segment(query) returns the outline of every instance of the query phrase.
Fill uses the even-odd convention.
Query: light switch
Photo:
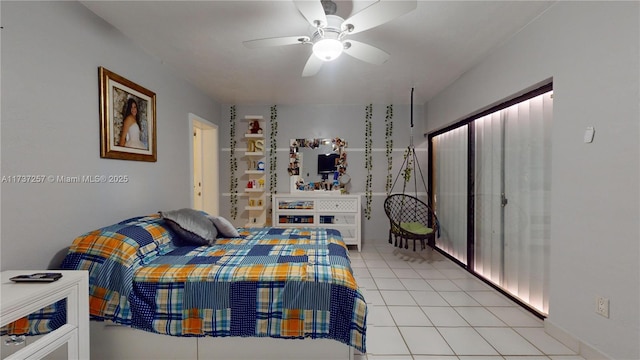
[[[587,127],[585,131],[584,138],[584,142],[586,143],[590,143],[593,141],[594,137],[595,131],[594,127]]]

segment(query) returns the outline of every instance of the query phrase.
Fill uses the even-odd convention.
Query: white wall
[[[119,32],[77,2],[2,2],[2,84],[1,171],[3,176],[18,175],[127,175],[130,181],[125,184],[2,184],[1,269],[35,269],[53,266],[74,238],[88,231],[134,216],[154,213],[160,210],[189,206],[189,182],[188,115],[189,111],[216,124],[219,120],[220,106],[191,85],[174,75],[171,69],[133,44]],[[158,161],[154,163],[100,158],[98,74],[99,65],[157,93],[157,141]]]
[[[552,157],[552,191],[550,269],[550,316],[546,321],[606,355],[618,359],[640,359],[640,287],[639,176],[640,154],[639,142],[640,16],[639,2],[558,2],[502,47],[426,104],[426,128],[435,130],[546,79],[553,78],[554,90],[554,109]],[[595,314],[595,299],[598,295],[608,297],[610,301],[610,319]],[[588,125],[597,129],[593,144],[583,144],[583,132]]]
[[[278,156],[277,163],[278,169],[277,192],[282,193],[289,193],[289,177],[287,172],[289,140],[293,138],[324,138],[341,137],[347,141],[348,167],[347,171],[351,177],[350,194],[361,194],[363,207],[367,204],[364,195],[366,188],[365,149],[365,109],[367,104],[355,105],[277,105],[278,134],[277,138]],[[387,104],[373,104],[372,120],[373,197],[371,206],[372,214],[370,221],[363,217],[362,223],[363,235],[363,244],[386,244],[389,224],[383,208],[387,170],[387,162],[385,152],[385,120]],[[410,134],[410,106],[394,104],[393,113],[394,166],[392,172],[395,179],[403,159],[403,152],[409,144]],[[264,131],[267,137],[266,146],[269,147],[270,123],[270,105],[258,106],[238,105],[236,131],[237,149],[246,147],[246,143],[242,139],[247,123],[239,120],[246,115],[263,115],[268,125]],[[221,164],[229,163],[229,106],[224,106],[221,113],[220,144],[223,150],[220,155]],[[424,131],[421,119],[424,118],[423,105],[415,105],[414,110],[414,144],[418,147],[426,143],[423,135]],[[226,196],[221,197],[220,215],[228,216],[230,212],[229,196],[229,176],[222,176],[220,189]],[[419,151],[423,175],[427,177],[426,160],[426,151]],[[238,150],[238,174],[242,174],[246,165],[241,157],[242,153]],[[243,216],[241,210],[246,204],[246,198],[240,197],[238,202],[239,216]],[[402,180],[395,185],[394,192],[402,192]],[[246,221],[246,215],[244,219],[238,218],[235,224],[241,227]],[[238,191],[242,193],[243,182],[241,177],[238,186]],[[426,191],[418,179],[418,189],[422,192]],[[408,96],[412,89],[407,89]]]

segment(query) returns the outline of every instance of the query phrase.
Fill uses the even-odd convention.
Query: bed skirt
[[[237,360],[259,359],[263,360],[306,359],[335,359],[354,360],[354,348],[337,341],[328,339],[280,339],[264,337],[178,337],[153,333],[105,322],[90,321],[90,351],[92,360],[134,359],[138,360],[149,359],[206,359]]]

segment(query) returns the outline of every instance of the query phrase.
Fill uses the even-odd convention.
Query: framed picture
[[[102,67],[99,67],[101,139],[101,158],[107,158],[153,162],[157,161],[156,126],[156,94]]]

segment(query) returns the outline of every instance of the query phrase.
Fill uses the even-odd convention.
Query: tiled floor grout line
[[[549,357],[549,355],[545,353],[545,351],[537,346],[531,341],[527,338],[519,333],[513,326],[508,324],[508,323],[501,319],[492,312],[487,306],[480,304],[482,308],[492,315],[497,317],[504,325],[503,327],[507,327],[513,331],[521,337],[528,343],[542,354],[542,356]],[[476,330],[476,331],[486,342],[490,343],[488,339]],[[461,316],[462,316],[455,306],[452,306],[454,310]],[[468,291],[463,289],[462,291],[469,296],[473,298],[468,292]],[[502,354],[496,349],[500,356],[510,356]],[[470,324],[475,330],[476,326]],[[514,303],[513,305],[519,308],[519,306]],[[505,299],[511,303],[511,301],[505,298]]]
[[[450,266],[443,263],[436,266],[433,262],[448,260],[436,253],[437,259],[433,259],[433,254],[429,255],[430,259],[426,259],[420,254],[416,261],[426,261],[429,265],[423,269],[413,260],[408,261],[405,254],[400,254],[401,258],[395,260],[388,254],[398,255],[397,250],[390,252],[381,252],[376,246],[374,251],[364,251],[357,257],[361,264],[357,268],[365,269],[369,275],[363,277],[370,279],[374,288],[362,287],[367,291],[377,291],[382,302],[377,304],[369,303],[369,306],[375,306],[384,307],[391,320],[390,325],[382,325],[370,324],[373,326],[395,328],[409,354],[369,354],[375,357],[398,357],[416,359],[416,356],[430,356],[451,358],[470,357],[479,355],[459,355],[440,329],[447,328],[469,328],[492,349],[496,352],[495,357],[503,358],[513,356],[525,360],[528,356],[549,358],[553,356],[577,356],[577,354],[547,354],[528,337],[515,329],[536,329],[544,326],[513,325],[489,308],[520,308],[518,304],[513,303],[491,288],[467,286],[462,281],[474,278],[452,274],[451,270],[458,271],[456,264]],[[425,327],[434,329],[454,355],[444,355],[413,353],[410,343],[400,328],[408,328],[413,327],[420,328]],[[496,346],[488,337],[480,332],[481,328],[509,329],[516,336],[537,351],[539,355],[517,355],[502,354]],[[424,310],[428,307],[437,307],[450,308],[468,325],[464,326],[445,326],[435,324]],[[430,326],[414,325],[401,325],[391,311],[395,307],[415,307],[429,320]],[[496,318],[502,325],[474,325],[461,313],[462,308],[474,308],[481,309],[489,315]],[[416,291],[432,292],[438,295],[447,306],[435,306],[421,305],[416,295]],[[384,294],[390,291],[405,292],[416,305],[390,304]],[[498,295],[511,305],[491,305],[488,300],[484,303],[475,297],[479,291]],[[466,304],[463,299],[457,306],[453,297],[446,297],[447,293],[455,293],[464,294],[478,305]],[[431,290],[410,289],[407,283],[415,279],[424,281]],[[380,282],[387,279],[392,281],[399,282],[400,287],[391,289],[380,288]],[[425,278],[419,270],[433,271],[438,278],[434,279]],[[389,277],[380,276],[380,270],[371,270],[384,268],[391,273]],[[395,262],[407,261],[408,267],[394,267]],[[436,288],[430,280],[447,280]],[[443,284],[452,284],[456,288],[447,289]],[[368,355],[363,354],[359,359],[366,360]],[[400,277],[403,272],[407,272],[407,277]],[[417,273],[418,277],[414,277],[411,272]]]
[[[411,351],[409,347],[409,344],[402,333],[399,329],[399,326],[396,319],[394,318],[392,314],[390,314],[391,317],[393,321],[394,325],[398,330],[398,332],[403,341],[405,346],[409,352],[409,357],[410,355],[413,360],[413,354],[411,354]],[[387,302],[381,294],[381,296],[382,300],[385,305],[386,308],[387,306],[387,312],[390,305]],[[383,260],[389,269],[393,272],[393,270],[386,260],[381,256]],[[397,354],[397,356],[405,356],[402,354]],[[377,292],[378,291],[379,293],[379,290],[376,285]],[[365,267],[366,265],[366,260],[362,260],[365,262]],[[373,281],[374,281],[375,284],[375,278]],[[367,265],[367,269],[369,269],[368,267]]]
[[[409,352],[409,356],[413,359],[414,359],[414,355],[411,351],[411,349],[408,342],[405,338],[402,331],[400,331],[400,326],[389,310],[389,306],[395,306],[393,305],[389,305],[385,299],[381,296],[385,306],[389,312],[395,326],[398,330],[398,332],[403,340],[404,343],[406,347]],[[386,264],[394,274],[398,282],[402,283],[401,279],[398,277],[391,265],[387,260],[384,260],[384,257],[381,256]],[[420,309],[427,319],[429,319],[427,315],[421,307],[416,300],[414,296],[409,293],[411,297],[416,303],[416,307]],[[445,341],[453,353],[455,354],[455,352],[450,344],[445,340]],[[411,291],[403,284],[402,284],[405,289],[406,290],[397,290],[400,291]],[[434,325],[435,330],[442,336],[442,335],[436,326]],[[390,355],[393,356],[404,356],[404,354],[397,354],[395,355]],[[376,289],[379,293],[380,288],[376,288]],[[366,259],[362,260],[364,261],[366,267]],[[372,278],[375,284],[375,279]],[[415,271],[412,267],[411,270]],[[411,327],[409,326],[402,326],[405,327]],[[368,265],[366,269],[369,269]],[[415,326],[418,327],[420,326]]]
[[[471,328],[482,338],[502,357],[509,356],[501,353],[492,343],[475,328],[479,327],[483,326],[475,326],[465,319]],[[509,325],[501,319],[498,320],[504,325],[500,326],[494,326],[500,329],[506,327],[512,330],[522,337],[526,341],[542,354],[545,352],[538,348],[526,338],[522,336]],[[456,306],[452,304],[445,299],[445,300],[455,312],[459,315],[464,318],[463,314],[458,311],[457,307],[466,307],[464,306]],[[485,310],[489,313],[495,316],[487,307],[488,306],[483,305],[478,302],[479,306],[467,306],[470,307],[480,307]],[[462,292],[473,298],[465,289],[461,289],[461,293]],[[437,326],[436,330],[442,335]],[[491,327],[490,325],[485,327]],[[440,293],[439,291],[436,292]],[[455,355],[458,356],[458,354]]]

